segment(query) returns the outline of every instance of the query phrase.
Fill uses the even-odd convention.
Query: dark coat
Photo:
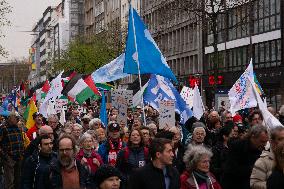
[[[57,156],[57,154],[53,153],[48,156],[44,156],[40,154],[36,151],[33,155],[26,159],[25,163],[24,164],[22,176],[22,189],[46,189],[50,188],[49,184],[50,166],[51,162],[56,160]]]
[[[60,164],[59,160],[55,160],[57,161],[52,162],[51,167],[50,182],[51,188],[49,189],[60,189],[62,188],[62,184],[61,169],[62,168]],[[94,184],[95,183],[90,182],[94,179],[92,178],[91,178],[90,174],[79,161],[76,160],[76,165],[79,172],[79,177],[80,187],[83,188],[87,188],[87,189],[95,187]]]
[[[221,184],[223,188],[224,189],[250,189],[250,176],[254,165],[257,159],[260,157],[261,151],[252,147],[252,145],[249,140],[250,139],[246,139],[242,140],[238,140],[231,142],[229,142],[229,150],[227,160],[224,167],[224,173],[223,178],[221,178],[222,182]]]
[[[211,159],[210,170],[214,175],[219,182],[220,182],[221,176],[223,173],[229,150],[223,143],[219,142],[212,148],[213,156]]]
[[[108,156],[110,148],[109,141],[110,140],[107,140],[103,142],[99,147],[98,152],[101,157],[102,158],[104,163],[107,164],[108,164]],[[122,148],[126,147],[126,143],[124,142],[122,142]]]
[[[164,189],[166,188],[164,178],[163,170],[162,170],[158,168],[154,167],[152,163],[150,163],[145,166],[137,170],[130,176],[129,189]],[[179,178],[179,174],[176,168],[172,167],[173,166],[169,166],[165,169],[167,169],[167,173],[169,178],[170,178],[170,189],[179,189],[180,187]]]
[[[183,162],[183,158],[185,151],[184,147],[180,142],[177,149],[177,153],[176,154],[174,150],[174,153],[173,166],[178,170],[180,174],[185,170],[185,163]]]
[[[120,150],[117,157],[116,166],[118,169],[127,180],[132,173],[132,172],[140,167],[144,166],[145,164],[149,162],[150,159],[148,150],[146,147],[147,151],[143,149],[145,148],[144,147],[134,148],[129,148],[127,147],[121,150]],[[126,160],[125,155],[127,149],[128,151],[128,157]],[[144,165],[140,164],[144,161]]]
[[[284,188],[284,175],[283,171],[277,170],[279,169],[274,169],[272,172],[272,173],[268,179],[266,185],[267,183],[267,189],[277,189]]]

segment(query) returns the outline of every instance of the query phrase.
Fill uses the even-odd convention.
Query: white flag
[[[144,92],[148,85],[148,81],[133,97],[132,99],[133,105],[133,107],[140,106],[142,101],[142,96]]]
[[[268,111],[267,106],[266,100],[263,101],[260,96],[256,89],[254,81],[250,80],[251,85],[254,90],[254,94],[256,97],[258,104],[260,110],[263,116],[264,122],[266,126],[270,129],[271,129],[278,126],[283,126],[277,118],[275,117]]]
[[[247,108],[257,107],[257,102],[256,98],[254,94],[253,87],[250,83],[250,80],[253,80],[254,76],[253,71],[252,59],[251,61],[244,73],[243,73],[230,90],[228,94],[231,106],[230,111],[234,117],[236,111]]]
[[[195,86],[193,92],[194,90],[193,95],[193,116],[197,118],[199,120],[202,116],[204,112],[204,106],[202,100],[197,84],[195,82]]]
[[[46,119],[47,117],[47,115],[48,101],[53,98],[56,99],[56,97],[61,96],[61,91],[62,93],[63,88],[61,80],[62,79],[61,76],[63,72],[63,70],[56,78],[51,81],[50,85],[51,85],[50,89],[47,94],[43,102],[40,107],[39,111]]]
[[[181,91],[180,94],[181,96],[189,107],[192,108],[193,106],[193,96],[194,90],[191,90],[193,89],[185,86],[184,86]]]

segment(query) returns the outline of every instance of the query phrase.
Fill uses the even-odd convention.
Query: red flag
[[[42,88],[42,92],[47,93],[48,93],[49,89],[50,89],[50,85],[48,80],[46,80]]]

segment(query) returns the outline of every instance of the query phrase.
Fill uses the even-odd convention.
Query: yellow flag
[[[36,112],[38,111],[38,110],[33,99],[31,99],[30,102],[29,111],[27,120],[26,125],[27,128],[29,129],[35,125],[35,122],[32,115]]]

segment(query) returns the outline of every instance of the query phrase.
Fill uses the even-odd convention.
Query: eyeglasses
[[[59,149],[60,154],[61,153],[66,153],[64,152],[69,153],[74,149],[71,148],[68,148],[64,149]]]

